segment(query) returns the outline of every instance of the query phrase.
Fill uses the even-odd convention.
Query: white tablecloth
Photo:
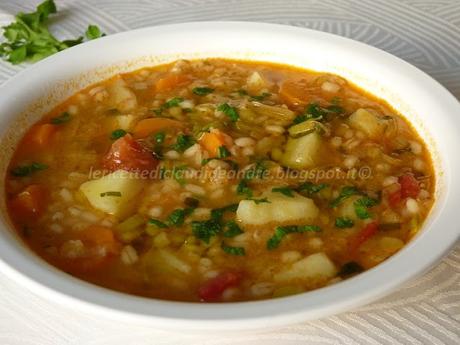
[[[165,333],[152,328],[120,325],[108,320],[78,312],[39,297],[31,291],[0,275],[0,345],[31,344],[35,345],[56,344],[94,345],[163,344],[258,344],[454,344],[460,344],[460,244],[456,249],[427,274],[407,284],[394,293],[372,304],[344,314],[263,334],[227,336],[203,336]],[[88,23],[96,23],[108,34],[135,28],[161,24],[203,20],[240,20],[282,23],[330,32],[355,39],[383,49],[404,59],[432,75],[460,99],[460,0],[276,0],[105,0],[57,1],[60,15],[54,20],[56,34],[65,37],[74,37],[82,33]],[[0,25],[9,23],[14,13],[32,9],[40,0],[0,0]],[[0,62],[0,83],[12,76],[24,67]]]

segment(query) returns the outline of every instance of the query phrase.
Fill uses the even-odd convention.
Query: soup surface
[[[19,144],[11,161],[6,181],[7,201],[10,217],[27,244],[45,260],[70,274],[95,284],[128,293],[162,299],[206,302],[252,300],[278,297],[307,291],[338,282],[375,266],[401,249],[419,230],[434,201],[434,175],[429,152],[413,128],[387,104],[352,85],[341,77],[273,64],[212,59],[178,62],[116,76],[79,92],[58,106],[28,131]]]

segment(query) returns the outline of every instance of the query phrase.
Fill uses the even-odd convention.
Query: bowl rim
[[[134,296],[93,285],[64,273],[53,267],[45,264],[32,253],[20,253],[4,240],[5,235],[0,233],[0,270],[17,282],[46,298],[121,320],[127,319],[154,324],[159,328],[197,330],[232,330],[255,329],[280,326],[311,319],[315,319],[347,310],[365,304],[394,290],[403,283],[427,270],[454,246],[460,235],[460,228],[456,228],[451,220],[455,213],[454,202],[460,194],[460,184],[447,175],[450,187],[443,204],[444,219],[436,218],[438,228],[441,224],[444,230],[441,237],[433,231],[425,231],[402,250],[384,262],[361,274],[337,284],[297,295],[269,300],[212,304],[166,301]],[[137,35],[153,34],[157,31],[168,32],[180,31],[227,30],[236,25],[241,29],[259,33],[281,32],[290,35],[297,35],[306,39],[312,36],[319,37],[332,42],[340,42],[352,48],[358,48],[365,54],[379,56],[382,64],[388,64],[403,71],[423,86],[428,87],[436,95],[438,103],[444,103],[444,112],[460,113],[460,104],[443,86],[422,71],[402,60],[384,51],[344,37],[308,29],[276,24],[228,21],[224,22],[210,22],[206,21],[155,26],[118,33],[71,48],[41,61],[18,73],[0,87],[0,93],[5,100],[26,76],[32,73],[37,74],[46,66],[57,64],[81,52],[128,40]],[[460,118],[450,120],[460,132]],[[447,162],[449,168],[455,169],[451,175],[460,172],[459,168]],[[430,251],[421,253],[420,248],[429,247]],[[394,276],[396,266],[400,272]]]

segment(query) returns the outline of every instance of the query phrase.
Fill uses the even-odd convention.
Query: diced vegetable
[[[249,107],[253,112],[259,115],[268,117],[280,125],[285,126],[291,123],[295,116],[294,112],[287,108],[279,106],[274,106],[265,104],[258,102],[250,102]]]
[[[360,199],[360,197],[355,195],[353,195],[346,199],[341,203],[337,209],[338,210],[338,214],[340,217],[348,219],[352,221],[356,221],[360,219],[359,218],[356,213],[355,204],[356,201]]]
[[[37,125],[32,128],[26,135],[24,139],[24,143],[30,148],[35,149],[40,149],[46,147],[52,140],[57,129],[56,125],[48,124],[40,124],[42,125]]]
[[[289,267],[280,271],[274,275],[274,281],[283,283],[291,281],[303,281],[311,279],[328,279],[333,277],[337,274],[337,270],[334,264],[324,252],[312,254],[301,260],[296,262]]]
[[[192,267],[188,263],[181,259],[174,253],[169,250],[165,249],[152,249],[144,255],[143,262],[148,272],[155,274],[169,274],[182,276],[192,273]]]
[[[190,83],[192,79],[188,76],[184,74],[170,74],[160,79],[156,82],[155,87],[155,91],[158,93],[165,92],[176,88],[180,86],[184,86]]]
[[[240,282],[242,278],[242,274],[238,272],[223,272],[216,277],[204,283],[198,290],[198,294],[201,300],[206,302],[219,300],[222,296],[222,294],[227,288],[237,286]]]
[[[247,78],[247,87],[248,91],[252,93],[256,93],[260,90],[266,87],[266,83],[264,79],[262,77],[259,72],[255,71]]]
[[[415,179],[413,175],[407,174],[406,174],[399,177],[398,182],[400,183],[401,187],[401,197],[404,198],[410,197],[415,199],[418,195],[420,191],[420,187],[417,180]]]
[[[360,246],[370,238],[377,234],[378,230],[378,226],[377,222],[373,222],[368,224],[357,234],[350,240],[350,252],[354,252],[359,249]]]
[[[86,197],[89,202],[94,208],[121,218],[129,214],[135,206],[134,200],[144,187],[144,181],[123,170],[118,170],[99,179],[86,182],[80,186],[80,190]],[[108,194],[106,192],[117,192],[116,196],[114,193]]]
[[[382,135],[384,127],[382,123],[378,118],[378,117],[366,109],[361,108],[357,110],[349,117],[348,122],[350,126],[365,133],[369,137],[375,139]]]
[[[116,230],[117,236],[122,242],[129,243],[140,236],[143,232],[143,228],[142,228],[145,224],[145,219],[141,215],[137,214],[128,218],[121,223],[116,226]]]
[[[244,200],[240,201],[236,214],[238,220],[247,225],[263,225],[271,222],[288,223],[311,223],[318,215],[319,211],[312,199],[307,198],[295,193],[293,198],[277,193],[272,193],[267,195],[268,202],[261,203],[257,203],[252,200]]]
[[[289,128],[288,132],[289,132],[290,136],[294,137],[295,138],[308,134],[317,130],[322,126],[319,122],[313,120],[309,120],[300,123]]]
[[[200,145],[209,153],[210,157],[217,157],[219,152],[219,148],[224,146],[225,144],[225,136],[221,131],[217,130],[213,130],[213,131],[208,133],[208,132],[203,134],[201,138],[199,140]]]
[[[111,229],[103,226],[95,225],[91,225],[79,233],[79,239],[83,241],[83,243],[92,246],[96,245],[104,247],[108,253],[114,254],[119,252],[120,246],[118,242],[117,242]]]
[[[137,117],[131,114],[127,114],[125,115],[116,115],[115,117],[116,127],[118,127],[126,131],[130,131]]]
[[[313,132],[298,138],[289,138],[286,144],[284,152],[280,160],[281,164],[287,167],[299,169],[310,168],[318,164],[321,152],[322,142],[321,136],[317,132]]]
[[[102,164],[104,168],[113,171],[120,169],[128,171],[137,172],[145,174],[145,172],[149,172],[155,169],[158,163],[158,159],[157,161],[150,152],[133,139],[131,135],[127,134],[113,143],[110,150],[103,160]]]
[[[48,194],[44,186],[36,184],[27,187],[13,198],[10,203],[10,208],[13,213],[18,217],[27,219],[32,218],[36,218],[40,216],[44,211],[46,206],[47,194]]]
[[[172,128],[179,129],[183,128],[183,124],[179,121],[167,118],[157,117],[159,118],[149,118],[139,121],[134,128],[133,133],[134,138],[143,138],[148,136],[152,134],[163,130]]]
[[[108,87],[108,91],[110,96],[109,103],[115,108],[123,112],[131,111],[137,107],[137,99],[135,93],[129,88],[124,80],[120,76],[116,76],[112,82]]]

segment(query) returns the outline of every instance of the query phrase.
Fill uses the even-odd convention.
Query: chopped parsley
[[[195,139],[190,135],[181,134],[177,136],[176,143],[173,147],[175,150],[179,152],[183,152],[190,147],[195,144]]]
[[[261,95],[251,96],[250,95],[251,100],[260,101],[262,101],[268,97],[272,96],[271,95],[271,93],[265,92],[264,91]]]
[[[229,117],[232,122],[236,122],[239,120],[239,116],[238,112],[236,108],[231,106],[227,103],[222,103],[224,104],[220,104],[217,108],[217,110],[222,112]]]
[[[232,221],[227,222],[226,227],[227,229],[223,234],[224,237],[231,238],[243,233],[243,231],[236,222],[232,220]]]
[[[237,190],[236,191],[238,195],[244,195],[249,198],[251,198],[253,195],[252,189],[248,186],[248,184],[247,180],[243,179],[244,180],[241,180],[237,186]]]
[[[231,155],[228,149],[224,146],[220,146],[219,148],[218,146],[218,150],[217,157],[220,158],[226,158],[230,156],[232,156]]]
[[[211,238],[216,235],[222,231],[222,225],[219,220],[213,219],[202,221],[194,221],[191,223],[192,231],[193,235],[197,238],[208,244]]]
[[[291,233],[317,232],[321,231],[321,228],[315,225],[301,225],[297,226],[277,226],[273,235],[267,242],[266,245],[268,250],[272,250],[277,248],[280,244],[283,238],[287,235]]]
[[[246,199],[252,201],[256,204],[265,203],[272,203],[266,198],[262,198],[258,199],[252,198],[248,198],[250,199]]]
[[[183,166],[174,166],[172,172],[172,177],[182,186],[186,185],[185,174],[184,172],[187,170],[187,166],[185,165],[181,165]]]
[[[223,242],[222,241],[221,247],[224,252],[230,255],[239,256],[244,256],[245,254],[245,248],[241,247],[228,246]]]
[[[176,97],[172,98],[163,104],[164,108],[168,109],[170,108],[179,106],[184,100],[183,98],[179,97]]]
[[[195,95],[204,96],[205,96],[215,91],[213,90],[215,89],[208,87],[194,87],[192,91]]]
[[[345,217],[338,217],[340,218],[336,218],[335,222],[335,226],[338,228],[350,228],[354,226],[354,224],[353,220],[350,219]]]
[[[34,162],[29,165],[24,165],[13,168],[10,172],[13,176],[18,177],[23,177],[28,176],[36,172],[44,170],[48,168],[48,165],[40,163]]]
[[[67,112],[63,112],[62,114],[56,117],[53,117],[50,121],[51,124],[56,125],[60,125],[69,122],[71,118],[71,115]]]
[[[109,191],[101,193],[100,194],[101,197],[111,196],[116,197],[120,197],[122,196],[121,192],[117,191]]]
[[[343,108],[336,104],[331,105],[325,108],[321,107],[318,103],[310,103],[305,110],[304,113],[299,115],[294,119],[293,124],[298,124],[308,120],[312,120],[321,121],[328,115],[332,113],[333,114],[340,114],[344,112]]]
[[[347,186],[343,187],[339,195],[336,199],[332,200],[330,204],[331,207],[336,207],[346,199],[350,197],[350,196],[357,195],[361,194],[361,193],[356,187],[352,186]]]
[[[91,40],[105,36],[105,34],[101,31],[99,27],[95,25],[89,25],[85,33],[85,35],[87,38],[87,39]]]
[[[165,223],[159,220],[155,219],[149,219],[148,224],[151,225],[152,225],[158,228],[168,228],[168,225]]]
[[[223,216],[226,212],[236,212],[237,208],[238,208],[238,204],[231,204],[224,207],[211,210],[211,218],[217,220],[221,220]]]
[[[378,204],[378,200],[365,196],[355,201],[354,204],[355,212],[358,218],[362,219],[366,219],[371,218],[371,214],[369,213],[368,208],[372,207]]]
[[[128,133],[125,130],[121,129],[116,129],[111,133],[110,138],[112,140],[116,140],[126,135]]]
[[[194,208],[187,208],[183,209],[177,209],[172,212],[169,216],[167,221],[167,225],[168,224],[172,226],[179,226],[183,225],[186,216],[190,215],[193,212]]]
[[[166,136],[164,132],[159,132],[154,134],[153,138],[156,144],[163,144]]]
[[[313,182],[306,182],[302,184],[297,188],[298,193],[305,194],[311,197],[314,193],[315,194],[328,187],[328,184],[324,183],[316,184],[311,183]]]
[[[272,192],[277,192],[289,197],[293,198],[294,196],[294,192],[291,188],[287,187],[274,187],[276,188],[272,188]]]

